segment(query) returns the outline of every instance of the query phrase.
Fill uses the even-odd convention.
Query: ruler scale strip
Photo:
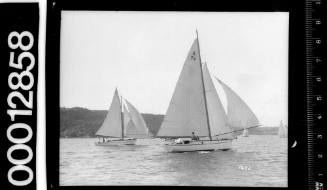
[[[322,119],[322,116],[320,106],[324,107],[323,102],[324,95],[320,92],[323,86],[322,83],[322,73],[316,72],[322,69],[317,63],[324,61],[323,55],[321,49],[325,46],[322,36],[323,33],[321,25],[322,25],[321,10],[323,6],[321,0],[305,0],[305,43],[306,47],[305,52],[306,60],[306,95],[307,103],[306,101],[307,111],[306,115],[307,125],[307,146],[308,150],[307,154],[308,164],[308,185],[309,189],[324,189],[323,178],[318,178],[326,175],[318,171],[319,170],[323,171],[322,166],[320,163],[323,157],[321,152],[318,148],[321,142],[317,141],[321,138],[322,140],[322,134],[319,128],[323,127],[317,122]]]

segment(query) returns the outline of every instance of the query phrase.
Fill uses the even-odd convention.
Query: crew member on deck
[[[195,136],[194,132],[192,132],[192,140],[199,140],[199,137]]]

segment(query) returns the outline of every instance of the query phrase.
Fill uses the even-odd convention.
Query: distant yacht
[[[96,133],[99,138],[99,142],[94,143],[99,146],[118,145],[134,145],[136,141],[136,138],[148,138],[149,134],[148,129],[145,122],[143,118],[137,109],[129,102],[118,95],[118,90],[116,89],[109,109],[105,119],[103,123]]]
[[[280,138],[286,138],[287,136],[288,130],[285,124],[284,126],[282,121],[281,119],[279,127],[278,134]]]
[[[244,129],[243,132],[242,136],[244,137],[248,137],[249,136],[248,131],[248,129]]]
[[[181,73],[178,80],[166,114],[161,126],[156,137],[165,138],[179,138],[171,143],[169,140],[165,146],[168,152],[208,151],[217,150],[227,150],[231,148],[234,137],[232,133],[232,127],[242,127],[242,128],[258,126],[258,121],[254,114],[238,96],[223,82],[216,78],[223,87],[227,96],[228,104],[228,114],[226,114],[214,85],[206,64],[201,62],[201,58],[198,37],[194,41],[184,63]]]

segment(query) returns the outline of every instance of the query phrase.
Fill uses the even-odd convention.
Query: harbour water
[[[199,152],[179,153],[167,153],[164,148],[164,141],[160,139],[138,139],[135,146],[117,146],[107,147],[95,146],[96,138],[64,138],[60,139],[60,174],[59,178],[61,186],[72,186],[123,185],[147,185],[202,186],[244,186],[287,187],[287,180],[288,176],[287,167],[287,138],[280,138],[276,135],[251,135],[248,137],[238,137],[233,143],[233,148],[228,151]]]

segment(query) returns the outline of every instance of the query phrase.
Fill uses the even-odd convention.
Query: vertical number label
[[[13,123],[7,128],[7,137],[10,142],[14,144],[7,150],[7,158],[14,166],[9,169],[7,176],[10,183],[16,186],[25,186],[29,184],[33,181],[34,175],[30,167],[26,166],[33,158],[33,150],[26,144],[32,139],[33,133],[30,125],[21,122],[15,123],[16,116],[28,116],[32,115],[33,107],[33,91],[31,90],[34,85],[34,77],[31,71],[34,67],[35,63],[35,58],[32,53],[28,52],[34,45],[34,36],[28,31],[24,31],[20,33],[13,31],[8,36],[8,46],[11,50],[9,58],[9,67],[15,70],[8,75],[8,85],[12,91],[8,95],[7,99],[8,107],[7,113]],[[22,159],[13,158],[13,152],[18,150],[27,152],[27,157]],[[22,180],[20,179],[15,179],[13,173],[18,171],[27,173],[27,178]],[[12,131],[14,130],[19,131],[27,132],[27,136],[18,138],[13,136]],[[28,94],[27,97],[22,94]],[[17,109],[22,107],[24,109]]]

